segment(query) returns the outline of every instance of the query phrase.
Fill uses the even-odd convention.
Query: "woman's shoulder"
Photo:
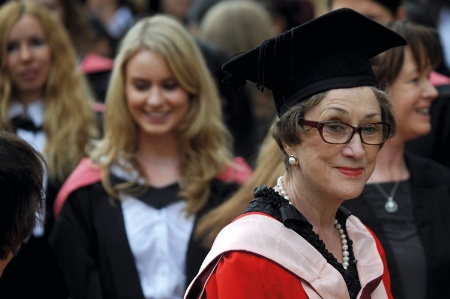
[[[83,158],[74,170],[69,176],[63,185],[58,193],[54,206],[53,211],[56,218],[57,218],[62,207],[68,196],[73,192],[78,189],[101,181],[101,168],[90,159],[88,158]]]
[[[236,250],[243,250],[260,253],[257,249],[263,243],[267,242],[267,240],[272,240],[276,237],[288,242],[289,238],[283,238],[283,232],[286,233],[286,229],[283,224],[267,214],[259,212],[253,212],[240,215],[229,224],[223,228],[216,238],[212,251],[222,252]],[[270,247],[265,249],[270,251]],[[291,230],[287,230],[289,235],[290,231]]]

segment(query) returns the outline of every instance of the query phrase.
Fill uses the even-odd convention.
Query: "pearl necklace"
[[[343,260],[342,265],[344,269],[347,269],[349,265],[349,260],[350,260],[348,248],[348,241],[344,230],[341,225],[336,218],[334,221],[334,225],[335,227],[338,231],[340,235],[342,246],[342,252]],[[280,176],[277,180],[277,187],[278,191],[276,191],[292,205],[292,203],[289,198],[283,186],[283,181],[282,183],[283,176]]]
[[[285,190],[284,189],[282,180],[283,176],[280,176],[277,180],[277,187],[278,191],[277,192],[283,197],[292,205],[292,203],[287,195]]]

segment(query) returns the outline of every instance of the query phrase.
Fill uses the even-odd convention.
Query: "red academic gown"
[[[293,230],[287,228],[280,222],[265,214],[259,213],[249,213],[240,217],[224,229],[218,236],[210,252],[203,263],[199,273],[190,285],[185,295],[185,299],[198,298],[216,299],[231,298],[235,299],[246,298],[334,298],[349,298],[347,287],[341,274],[311,245]],[[346,223],[349,236],[353,241],[353,249],[355,257],[358,261],[357,267],[361,288],[357,298],[392,298],[390,291],[390,281],[383,250],[375,236],[354,216],[350,216]]]

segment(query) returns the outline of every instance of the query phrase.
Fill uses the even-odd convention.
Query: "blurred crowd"
[[[358,202],[372,202],[375,196],[383,202],[397,194],[399,208],[408,207],[409,213],[382,215],[383,208],[361,206],[349,200],[348,207],[380,237],[390,264],[394,298],[446,298],[450,291],[437,276],[450,277],[449,231],[450,181],[441,183],[437,174],[450,166],[450,4],[443,0],[54,0],[0,0],[0,129],[11,132],[28,142],[45,157],[47,165],[43,186],[46,195],[43,210],[36,212],[38,221],[0,277],[0,298],[86,298],[182,298],[187,287],[196,274],[217,233],[243,211],[252,198],[254,187],[261,184],[276,186],[276,180],[285,170],[274,140],[270,141],[272,122],[278,118],[271,91],[249,82],[238,92],[230,91],[226,84],[230,77],[221,67],[229,58],[256,47],[266,40],[332,10],[349,7],[387,26],[405,37],[413,50],[381,57],[372,66],[380,84],[390,84],[398,133],[380,152],[374,174]],[[430,197],[439,197],[439,204],[414,199],[417,190]],[[435,170],[436,177],[426,177],[420,173],[425,168]],[[402,72],[409,67],[418,69],[409,77]],[[420,126],[412,113],[418,114],[427,124]],[[397,25],[401,21],[408,21],[419,28]],[[433,250],[443,238],[442,250]],[[420,268],[410,267],[413,259]],[[409,252],[406,245],[418,249]]]

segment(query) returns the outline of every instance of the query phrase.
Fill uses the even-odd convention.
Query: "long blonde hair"
[[[43,153],[47,160],[49,177],[61,180],[67,177],[82,158],[87,155],[85,148],[91,138],[96,138],[99,133],[96,125],[95,114],[93,108],[94,98],[87,82],[79,69],[76,54],[70,39],[62,25],[44,8],[29,1],[12,1],[5,4],[0,8],[0,56],[0,128],[12,130],[8,114],[8,108],[13,97],[14,91],[6,63],[8,54],[7,50],[9,35],[13,26],[25,15],[30,15],[37,19],[44,32],[46,40],[51,49],[52,61],[50,73],[45,84],[44,91],[45,110],[43,127],[47,138]]]
[[[231,143],[231,136],[224,124],[221,103],[215,83],[193,38],[187,30],[177,21],[171,17],[163,15],[157,15],[141,19],[127,33],[122,41],[117,55],[106,98],[104,121],[104,137],[98,144],[92,154],[92,158],[102,167],[102,182],[105,188],[112,197],[118,198],[118,192],[136,185],[137,181],[126,185],[112,185],[109,179],[111,165],[119,163],[122,158],[131,166],[126,171],[137,170],[140,177],[145,178],[145,174],[137,158],[137,138],[138,128],[130,113],[126,103],[126,96],[124,86],[126,65],[131,57],[141,49],[149,49],[163,56],[170,70],[177,81],[190,94],[190,108],[178,128],[178,139],[182,152],[180,167],[181,176],[179,196],[187,200],[186,214],[193,214],[200,210],[205,204],[210,193],[209,182],[228,165],[232,164]]]

